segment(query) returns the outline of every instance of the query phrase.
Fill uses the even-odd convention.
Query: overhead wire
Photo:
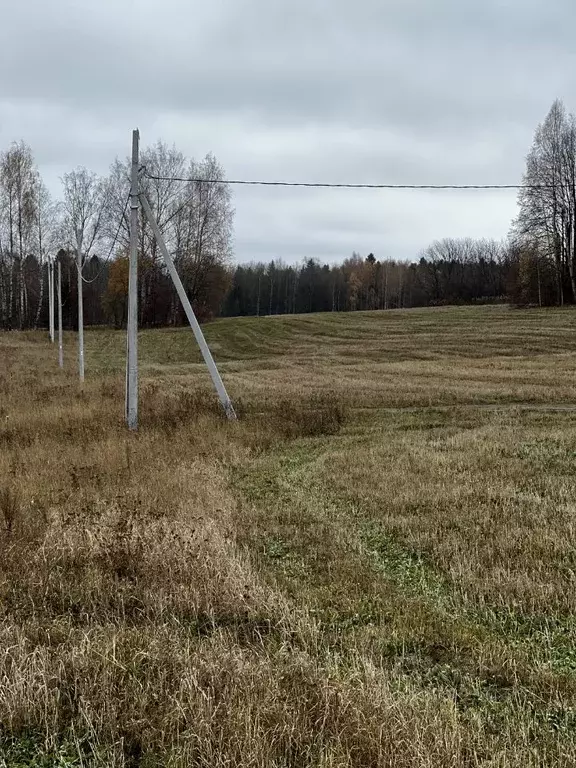
[[[245,185],[250,186],[315,188],[334,189],[412,190],[506,190],[529,189],[543,189],[552,188],[553,185],[540,184],[536,185],[524,184],[407,184],[361,183],[303,182],[227,179],[215,179],[161,176],[150,174],[143,165],[140,170],[147,179],[156,181],[209,184]]]

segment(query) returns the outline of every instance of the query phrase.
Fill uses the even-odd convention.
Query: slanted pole
[[[192,306],[176,269],[150,205],[143,191],[140,198],[143,209],[152,229],[155,238],[161,251],[173,282],[207,367],[227,417],[231,420],[236,420],[235,412],[205,338],[193,310]]]

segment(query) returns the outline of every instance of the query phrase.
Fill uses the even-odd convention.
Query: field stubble
[[[141,430],[127,435],[122,422],[122,335],[107,330],[87,333],[87,384],[80,392],[73,373],[73,335],[66,337],[67,373],[56,370],[54,350],[39,333],[0,336],[0,659],[0,764],[15,766],[285,766],[496,767],[576,764],[575,526],[576,413],[564,406],[576,403],[576,330],[572,313],[479,308],[217,321],[206,330],[242,419],[235,425],[222,420],[189,333],[182,329],[142,332]]]

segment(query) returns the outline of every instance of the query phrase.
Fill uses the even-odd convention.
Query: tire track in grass
[[[322,631],[324,653],[335,654],[344,661],[349,654],[363,654],[396,675],[407,674],[425,688],[438,687],[454,698],[464,719],[479,719],[495,734],[513,722],[533,730],[542,745],[559,732],[564,748],[576,755],[576,667],[570,639],[576,627],[560,624],[554,629],[546,617],[527,617],[492,607],[466,604],[452,584],[419,553],[410,551],[381,526],[368,519],[358,507],[335,496],[317,480],[319,463],[329,461],[332,449],[341,450],[345,436],[298,441],[264,457],[235,479],[244,503],[254,506],[256,523],[242,538],[263,571],[298,605],[313,613]]]

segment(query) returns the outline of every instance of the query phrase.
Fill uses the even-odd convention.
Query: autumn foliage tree
[[[127,303],[129,268],[129,259],[127,255],[123,254],[118,256],[112,263],[108,270],[108,279],[106,291],[103,300],[105,311],[115,327],[120,328],[127,322]]]

